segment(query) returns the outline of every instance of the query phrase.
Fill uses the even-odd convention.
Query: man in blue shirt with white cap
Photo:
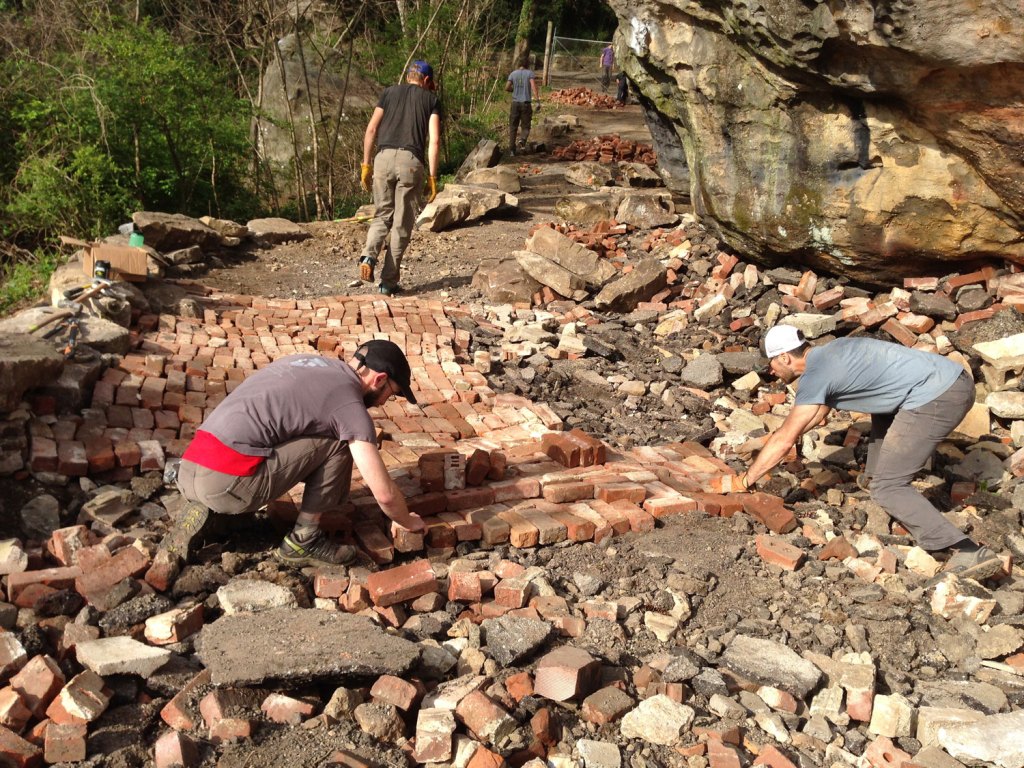
[[[1000,567],[1000,560],[991,550],[973,541],[946,519],[911,483],[916,473],[923,468],[940,442],[959,424],[975,402],[973,379],[963,367],[945,357],[870,338],[844,338],[811,348],[796,327],[779,324],[766,333],[762,343],[773,374],[788,384],[800,379],[793,407],[781,426],[769,436],[762,450],[739,481],[746,490],[779,464],[804,433],[821,422],[833,408],[871,414],[872,430],[865,472],[871,497],[907,529],[920,547],[947,561],[945,570],[977,578],[992,576]]]

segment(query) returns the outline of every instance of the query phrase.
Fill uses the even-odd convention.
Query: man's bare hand
[[[426,530],[426,526],[422,518],[417,514],[409,512],[407,516],[402,516],[402,521],[396,520],[393,521],[393,527],[397,526],[411,532],[422,532]]]

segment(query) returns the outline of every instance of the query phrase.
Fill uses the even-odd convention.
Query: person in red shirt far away
[[[312,353],[283,357],[245,379],[207,417],[184,453],[177,475],[177,486],[187,502],[160,546],[187,561],[198,549],[217,518],[254,512],[302,481],[305,487],[295,528],[284,539],[276,553],[279,559],[291,565],[337,565],[350,563],[358,555],[355,547],[330,540],[319,525],[324,512],[338,507],[349,493],[353,463],[384,513],[398,526],[414,532],[424,529],[423,519],[408,510],[404,497],[391,478],[377,449],[375,428],[367,408],[384,405],[392,395],[417,403],[410,388],[411,368],[401,349],[391,341],[373,340],[358,348],[349,362]]]

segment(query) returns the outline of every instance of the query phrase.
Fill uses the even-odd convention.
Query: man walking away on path
[[[600,65],[603,71],[601,82],[604,91],[607,91],[611,80],[611,71],[615,62],[614,50],[612,44],[609,44],[601,50]]]
[[[435,196],[439,152],[441,108],[434,91],[433,69],[426,61],[416,60],[408,68],[405,83],[385,88],[364,133],[361,183],[364,190],[373,192],[375,215],[370,225],[360,262],[360,279],[372,283],[380,249],[385,246],[385,258],[378,291],[386,295],[398,294],[402,257],[408,245],[421,204],[421,191],[426,193],[426,203],[432,202]],[[424,160],[429,167],[429,177],[424,191]],[[371,163],[371,157],[376,144],[377,151]]]
[[[504,89],[512,94],[509,118],[509,148],[512,155],[517,154],[517,150],[525,149],[530,134],[534,106],[539,110],[540,105],[535,73],[529,68],[529,53],[522,55],[518,68],[509,75]],[[517,141],[517,135],[522,125],[522,137]]]
[[[738,481],[745,490],[780,463],[804,432],[821,422],[833,408],[872,414],[872,432],[862,486],[870,490],[871,498],[906,528],[919,546],[946,561],[944,570],[982,579],[993,575],[1000,567],[1000,559],[989,549],[973,541],[952,524],[911,484],[915,474],[923,468],[940,442],[950,434],[974,404],[975,392],[971,376],[958,364],[939,355],[869,338],[842,338],[818,347],[809,347],[797,328],[778,325],[769,330],[762,341],[774,375],[788,384],[800,378],[794,405],[782,425],[769,436],[760,454]]]
[[[337,508],[348,495],[354,463],[382,510],[398,526],[412,531],[423,530],[423,520],[408,510],[403,496],[389,474],[377,448],[374,424],[367,408],[382,405],[393,395],[401,395],[412,404],[416,402],[410,388],[411,369],[401,349],[391,341],[373,340],[359,347],[350,362],[313,354],[294,355],[281,358],[247,378],[219,404],[201,426],[182,457],[176,484],[188,503],[160,545],[188,562],[220,517],[254,512],[301,482],[305,483],[298,519],[276,552],[278,559],[293,565],[334,565],[350,563],[358,554],[354,547],[330,541],[319,525],[324,512]]]

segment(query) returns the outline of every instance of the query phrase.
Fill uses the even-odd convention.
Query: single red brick
[[[437,590],[438,584],[430,563],[426,560],[418,560],[408,564],[376,572],[369,575],[366,586],[375,605],[386,606],[412,599]]]
[[[18,691],[10,686],[0,689],[0,724],[18,733],[22,732],[33,715],[23,700]]]
[[[796,528],[797,522],[792,512],[784,507],[782,499],[765,493],[758,492],[741,496],[746,513],[757,519],[774,533],[788,533]]]
[[[390,704],[405,712],[410,712],[420,696],[420,692],[414,684],[393,675],[381,675],[370,689],[370,696],[376,701]]]
[[[597,691],[584,699],[581,709],[581,715],[585,721],[601,725],[608,724],[616,720],[632,709],[635,703],[631,697],[623,691],[613,686],[608,686]]]
[[[45,736],[44,757],[45,761],[50,764],[81,761],[86,757],[86,744],[87,728],[86,724],[71,723],[63,724],[51,722],[47,728]]]
[[[65,676],[55,660],[46,655],[39,655],[34,657],[16,674],[10,680],[11,687],[17,692],[28,709],[37,718],[42,718],[45,714],[46,709],[65,684]]]
[[[484,591],[481,581],[481,576],[479,572],[462,572],[449,572],[449,584],[448,597],[450,601],[469,602],[478,602],[482,600]]]
[[[525,499],[537,498],[541,497],[541,487],[538,477],[519,477],[496,482],[490,486],[494,494],[495,502],[517,501]]]
[[[768,768],[796,768],[796,764],[787,757],[778,749],[774,746],[769,744],[762,746],[753,764],[755,766],[768,766]]]
[[[707,741],[708,759],[711,768],[741,768],[741,763],[739,757],[735,749],[716,739],[711,739]]]
[[[494,503],[494,491],[489,487],[479,487],[460,490],[450,490],[445,492],[447,503],[447,510],[455,512],[486,506]]]
[[[42,764],[43,753],[41,749],[6,727],[0,726],[0,758],[5,764],[19,768],[36,768]]]
[[[545,485],[542,492],[542,496],[546,501],[554,503],[568,503],[576,501],[593,499],[595,490],[594,483],[582,481],[572,481]]]
[[[555,461],[569,468],[580,466],[580,445],[571,440],[564,433],[550,432],[543,435],[541,445],[544,452]]]
[[[480,449],[476,449],[466,462],[466,470],[465,472],[466,484],[472,486],[478,486],[482,484],[487,477],[490,470],[490,457],[487,451]]]
[[[278,693],[270,693],[261,704],[261,709],[270,721],[292,725],[297,725],[314,713],[315,709],[311,703]]]
[[[156,768],[190,768],[199,764],[199,751],[197,743],[187,735],[172,730],[162,735],[157,741],[155,747],[155,758]]]
[[[105,688],[103,679],[92,671],[86,670],[70,680],[48,706],[45,714],[55,723],[63,724],[72,723],[82,724],[91,722],[98,718],[107,708],[111,695]]]
[[[840,535],[835,537],[829,541],[818,555],[818,560],[827,560],[831,559],[844,560],[849,557],[857,557],[858,553],[853,546],[845,537]]]
[[[803,551],[787,542],[763,534],[756,537],[756,548],[759,555],[764,561],[779,566],[785,570],[794,571],[799,567],[804,555]]]
[[[513,700],[517,703],[528,696],[532,696],[534,692],[532,677],[528,672],[520,672],[509,676],[505,679],[504,683],[506,690]]]
[[[163,708],[160,713],[161,719],[176,731],[192,730],[197,727],[199,720],[199,713],[196,701],[196,692],[211,683],[212,674],[209,669],[204,669],[185,685]]]

